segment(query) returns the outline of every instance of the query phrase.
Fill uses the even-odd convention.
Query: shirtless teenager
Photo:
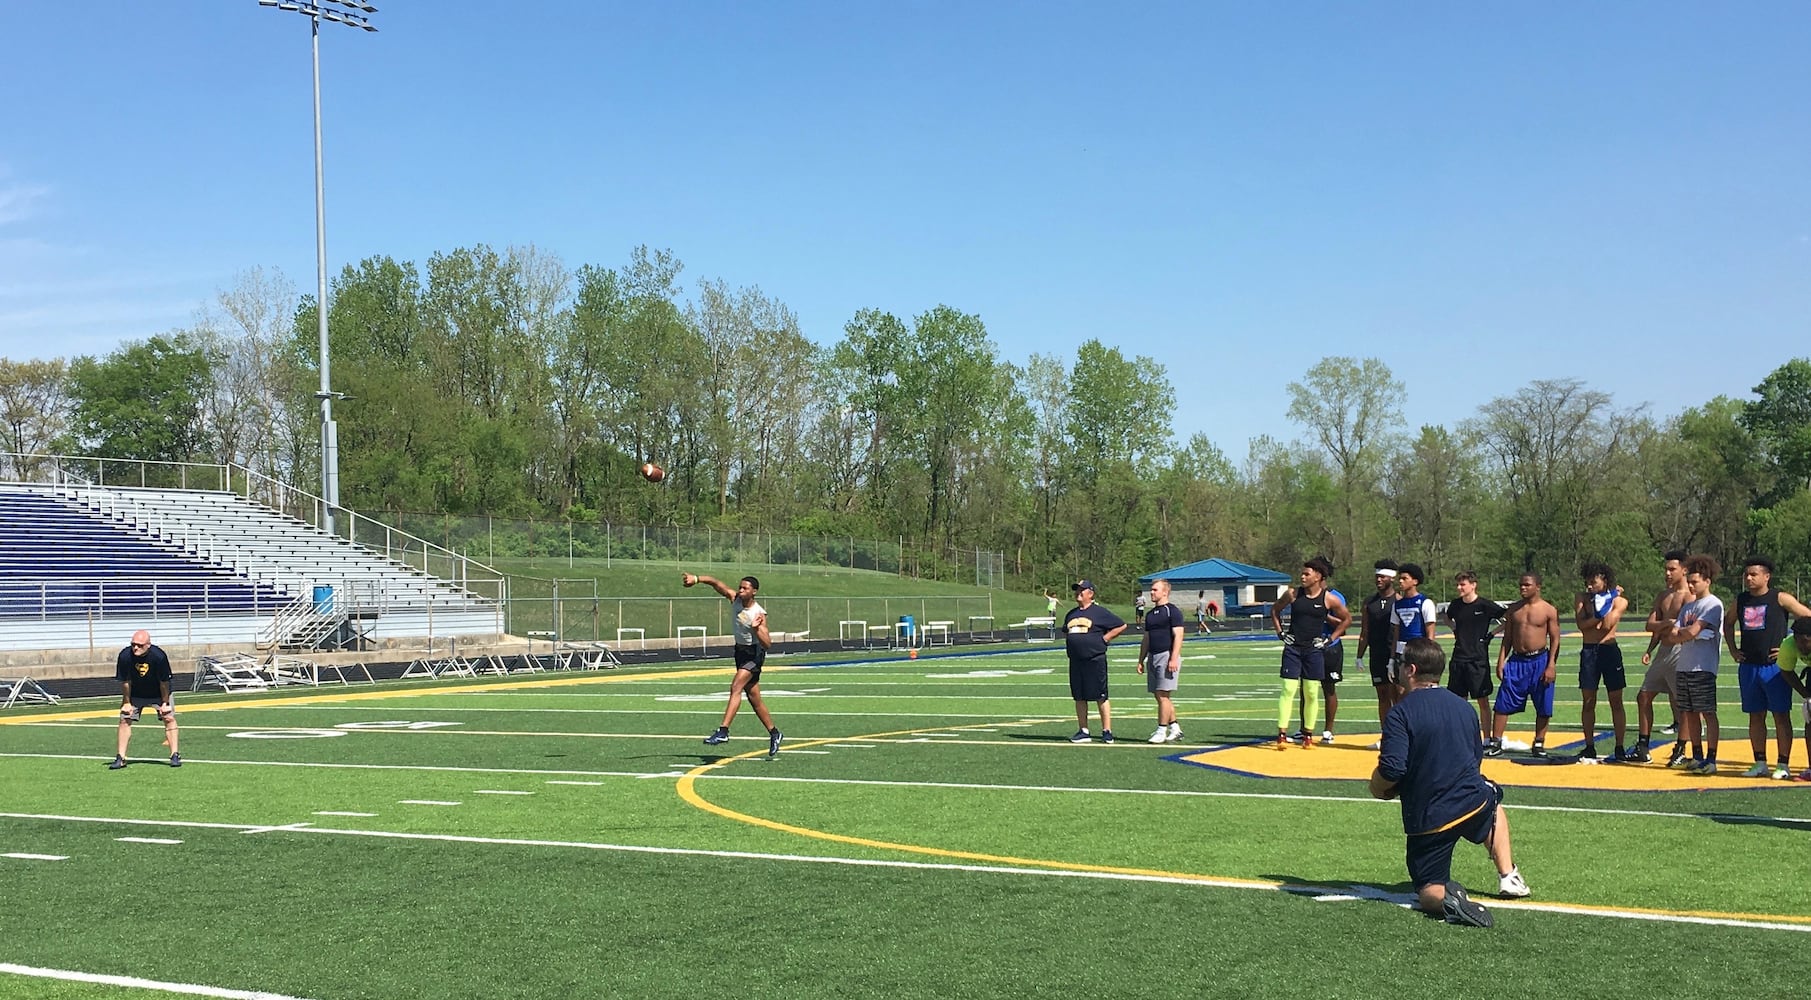
[[[1536,715],[1535,736],[1530,752],[1532,756],[1545,757],[1545,736],[1553,714],[1555,673],[1560,644],[1558,611],[1541,597],[1541,577],[1530,571],[1519,578],[1519,590],[1522,599],[1510,605],[1507,613],[1497,668],[1499,688],[1494,706],[1495,716],[1493,736],[1484,751],[1487,756],[1501,756],[1509,716],[1520,713],[1532,699]]]
[[[1683,606],[1691,597],[1684,568],[1685,552],[1675,549],[1664,554],[1664,589],[1656,597],[1645,625],[1650,637],[1641,661],[1647,669],[1637,700],[1638,736],[1635,747],[1626,755],[1625,760],[1644,763],[1651,761],[1651,738],[1654,720],[1654,702],[1661,693],[1666,694],[1673,721],[1667,730],[1677,733],[1669,765],[1683,757],[1686,751],[1686,742],[1683,732],[1679,731],[1676,682],[1676,668],[1680,647],[1661,643],[1661,633],[1672,626]]]

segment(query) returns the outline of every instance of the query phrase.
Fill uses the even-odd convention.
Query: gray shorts
[[[1161,652],[1151,652],[1147,655],[1146,670],[1147,691],[1151,693],[1161,692],[1174,692],[1177,688],[1178,680],[1174,672],[1168,669],[1172,654],[1169,650]]]
[[[1681,672],[1676,674],[1677,694],[1676,708],[1681,712],[1717,712],[1716,674],[1708,671]]]
[[[1680,646],[1660,645],[1654,651],[1640,690],[1649,693],[1664,693],[1673,698],[1677,698],[1676,666],[1680,650]]]

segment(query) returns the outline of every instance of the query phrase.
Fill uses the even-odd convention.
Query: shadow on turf
[[[700,754],[674,754],[640,755],[633,756],[627,759],[632,760],[653,759],[670,761],[683,760],[695,760],[701,765],[708,765],[717,764],[729,758],[724,755],[698,753]]]
[[[1795,820],[1751,815],[1712,813],[1700,813],[1699,816],[1720,823],[1730,825],[1761,826],[1792,830],[1811,832],[1811,825],[1802,820]]]
[[[1411,905],[1416,897],[1413,888],[1406,882],[1386,886],[1366,883],[1334,883],[1309,881],[1293,875],[1270,873],[1259,877],[1281,883],[1281,891],[1296,896],[1311,899],[1324,896],[1349,896],[1367,902],[1378,902],[1400,907]]]

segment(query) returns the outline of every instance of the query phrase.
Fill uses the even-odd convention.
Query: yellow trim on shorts
[[[1468,821],[1478,814],[1489,804],[1488,800],[1464,815],[1448,823],[1434,829],[1413,835],[1422,836],[1436,834],[1448,831]]]

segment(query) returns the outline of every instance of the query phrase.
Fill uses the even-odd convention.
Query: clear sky
[[[1381,357],[1408,385],[1403,407],[1410,423],[1452,423],[1536,378],[1573,376],[1664,416],[1718,394],[1740,395],[1811,341],[1811,3],[1478,3],[660,2],[377,0],[379,34],[322,26],[329,270],[374,253],[416,260],[465,244],[535,244],[568,262],[619,265],[636,244],[673,249],[696,279],[756,286],[794,308],[811,338],[830,344],[859,307],[912,315],[941,303],[981,315],[1004,357],[1022,363],[1034,350],[1068,357],[1090,336],[1164,361],[1174,388],[1177,437],[1204,430],[1237,462],[1253,433],[1291,435],[1285,386],[1327,353]],[[246,0],[9,3],[0,21],[0,354],[16,359],[92,353],[191,322],[198,306],[249,266],[279,267],[302,291],[315,286],[308,21]]]

